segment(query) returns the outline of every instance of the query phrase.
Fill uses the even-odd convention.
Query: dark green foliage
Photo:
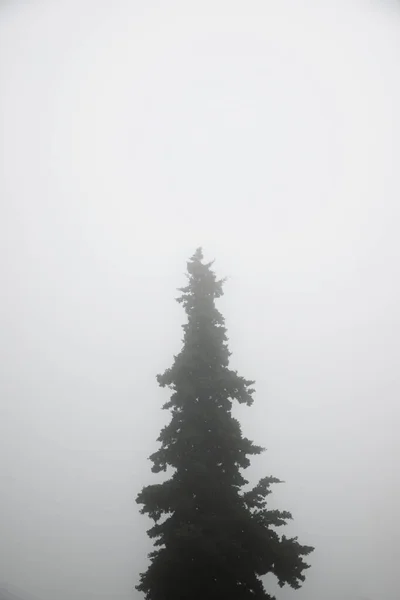
[[[156,522],[148,532],[156,548],[150,555],[151,562],[136,588],[145,593],[147,600],[221,600],[270,599],[258,577],[271,573],[275,574],[280,586],[287,584],[296,589],[305,578],[302,572],[309,567],[302,559],[314,549],[276,534],[275,528],[292,518],[289,512],[268,509],[266,499],[270,491],[270,485],[280,481],[273,477],[264,477],[251,491],[242,491],[247,482],[240,472],[250,465],[250,456],[259,454],[264,450],[242,435],[240,424],[231,414],[232,400],[252,405],[253,383],[229,369],[229,353],[223,317],[215,306],[215,300],[222,295],[223,281],[217,280],[211,266],[202,262],[202,252],[199,248],[188,264],[188,286],[181,289],[180,302],[187,313],[182,350],[174,359],[173,366],[157,378],[160,385],[172,390],[170,400],[162,407],[171,411],[171,422],[161,431],[158,441],[161,447],[150,458],[153,463],[152,471],[156,473],[172,467],[175,473],[164,483],[146,486],[137,497],[137,502],[143,505],[141,512],[149,515]]]

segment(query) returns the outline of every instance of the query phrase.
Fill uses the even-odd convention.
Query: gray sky
[[[255,407],[238,410],[246,434],[269,449],[251,468],[251,479],[271,473],[287,481],[276,489],[271,502],[294,513],[294,521],[287,532],[316,547],[306,585],[300,592],[278,591],[280,600],[396,600],[399,526],[395,511],[400,504],[398,463],[400,324],[399,252],[400,134],[400,6],[388,0],[301,0],[230,2],[60,0],[51,2],[4,2],[0,11],[0,108],[2,133],[0,189],[0,271],[3,291],[0,301],[0,580],[45,600],[127,599],[147,561],[146,519],[139,516],[134,497],[143,485],[154,480],[147,460],[166,416],[160,409],[165,395],[154,380],[180,348],[182,310],[173,300],[182,282],[186,259],[199,244],[229,281],[220,307],[226,317],[235,369],[258,382]]]

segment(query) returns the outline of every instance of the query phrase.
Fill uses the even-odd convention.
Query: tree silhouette
[[[271,485],[280,481],[270,476],[262,478],[254,488],[246,491],[247,482],[241,472],[250,465],[250,457],[259,454],[264,450],[242,435],[240,424],[231,411],[233,400],[250,406],[253,402],[253,382],[242,377],[235,371],[229,369],[229,353],[224,318],[215,306],[215,300],[222,296],[224,280],[217,280],[211,263],[204,263],[202,250],[198,249],[187,265],[188,285],[180,290],[178,301],[186,311],[187,321],[183,326],[184,333],[182,350],[174,359],[172,366],[157,377],[159,385],[171,389],[170,400],[162,407],[171,412],[171,421],[162,430],[158,439],[161,447],[150,457],[154,474],[173,468],[172,476],[162,483],[146,486],[138,495],[137,502],[142,505],[141,511],[156,522],[148,532],[155,545],[147,571],[141,575],[138,590],[144,592],[147,600],[222,600],[271,599],[259,578],[273,572],[281,587],[286,584],[297,590],[305,579],[303,571],[309,567],[303,560],[314,548],[298,544],[297,539],[278,535],[275,530],[292,518],[290,512],[268,509],[267,499]]]

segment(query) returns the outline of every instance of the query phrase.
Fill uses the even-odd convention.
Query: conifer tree
[[[287,584],[296,590],[306,578],[302,572],[310,566],[303,560],[314,548],[301,545],[296,539],[278,535],[275,529],[292,518],[289,512],[269,509],[267,503],[271,484],[280,483],[276,477],[263,477],[254,488],[246,491],[247,482],[241,472],[250,465],[249,457],[260,454],[264,450],[242,435],[240,424],[231,411],[233,400],[250,406],[253,402],[254,382],[239,376],[237,372],[229,369],[229,353],[224,319],[214,303],[223,293],[223,280],[217,280],[211,263],[204,263],[202,250],[198,249],[188,263],[188,285],[180,289],[181,295],[178,299],[186,311],[187,321],[183,326],[184,333],[182,350],[174,359],[172,366],[157,378],[159,385],[171,389],[170,400],[162,407],[171,412],[171,421],[162,430],[158,439],[160,447],[151,457],[153,473],[173,470],[171,477],[164,482],[147,486],[138,494],[137,502],[142,505],[141,513],[149,516],[155,524],[147,533],[154,541],[155,550],[149,554],[150,564],[146,572],[141,575],[137,589],[145,594],[146,600],[226,600],[271,599],[259,578],[269,573],[275,575],[281,587]]]

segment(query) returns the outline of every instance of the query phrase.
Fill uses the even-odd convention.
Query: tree
[[[247,483],[241,472],[250,465],[249,456],[260,454],[264,450],[242,435],[240,424],[231,413],[233,400],[250,406],[253,402],[254,382],[239,376],[237,372],[229,369],[229,353],[224,318],[215,306],[215,300],[222,296],[224,280],[217,280],[211,263],[204,264],[202,250],[198,249],[188,263],[188,285],[180,289],[181,295],[177,300],[186,309],[187,321],[184,326],[183,349],[174,359],[172,367],[156,377],[160,386],[169,388],[173,394],[163,407],[172,414],[169,424],[163,428],[158,439],[161,447],[150,457],[154,474],[174,469],[170,478],[161,483],[147,486],[138,494],[137,502],[142,505],[141,513],[149,516],[155,524],[147,533],[154,541],[155,550],[149,554],[150,564],[146,572],[141,575],[138,590],[144,592],[147,600],[224,600],[271,599],[259,578],[273,572],[281,587],[286,584],[297,590],[305,579],[303,571],[309,567],[303,560],[314,548],[300,545],[296,538],[280,537],[275,530],[292,518],[290,512],[268,509],[267,500],[271,485],[280,481],[274,477],[265,477],[252,489],[245,491]]]

